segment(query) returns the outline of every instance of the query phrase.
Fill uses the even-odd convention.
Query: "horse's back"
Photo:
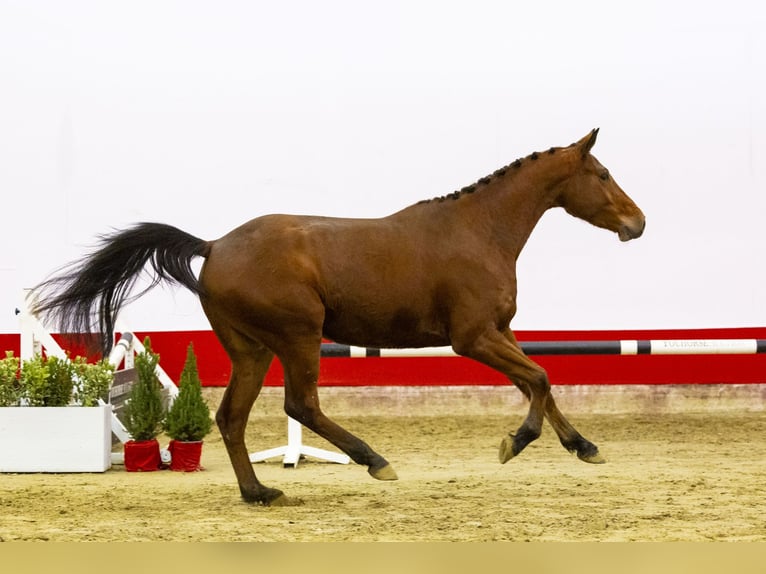
[[[435,317],[435,270],[429,271],[428,250],[423,247],[424,240],[394,217],[378,219],[353,219],[312,216],[270,215],[253,219],[213,242],[201,279],[209,299],[223,298],[249,309],[249,313],[275,320],[269,305],[286,312],[289,307],[312,317],[321,310],[324,335],[338,341],[381,346],[420,346],[445,344],[443,322]]]

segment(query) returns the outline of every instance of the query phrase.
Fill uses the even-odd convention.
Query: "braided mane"
[[[530,161],[534,161],[538,160],[542,152],[534,152],[524,158],[520,158],[488,175],[481,178],[475,182],[449,194],[430,199],[422,200],[417,204],[422,204],[434,202],[443,202],[449,200],[456,200],[465,195],[472,194],[481,188],[504,176],[510,171],[518,170]],[[551,156],[560,148],[552,147],[546,153]]]

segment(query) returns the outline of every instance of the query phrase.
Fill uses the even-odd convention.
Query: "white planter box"
[[[75,472],[103,472],[111,467],[111,406],[106,405],[94,407],[0,407],[0,472],[7,473],[44,472],[56,473]]]

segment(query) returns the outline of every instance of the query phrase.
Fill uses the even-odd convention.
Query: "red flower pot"
[[[203,441],[185,442],[186,441],[171,440],[169,444],[168,449],[171,455],[170,470],[177,471],[190,472],[204,470],[200,464]]]
[[[160,449],[158,441],[155,439],[147,441],[129,441],[124,444],[124,462],[126,471],[130,472],[143,471],[154,471],[159,470],[161,466]]]

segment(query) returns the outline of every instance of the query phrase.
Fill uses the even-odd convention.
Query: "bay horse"
[[[390,464],[367,444],[328,418],[321,409],[317,389],[322,338],[356,346],[378,348],[408,348],[450,345],[457,354],[474,359],[504,374],[529,400],[529,412],[518,430],[503,438],[498,455],[502,464],[514,457],[541,434],[543,419],[548,419],[564,447],[585,462],[604,463],[596,445],[585,439],[557,409],[546,372],[523,353],[509,325],[516,311],[516,260],[539,219],[550,208],[561,207],[574,216],[616,233],[623,242],[640,237],[645,229],[645,216],[591,153],[599,130],[595,129],[576,143],[525,156],[453,194],[420,202],[380,219],[359,219],[269,214],[252,220],[211,242],[162,223],[143,223],[102,237],[98,249],[39,284],[32,292],[32,310],[68,333],[99,332],[103,354],[112,346],[115,317],[123,306],[162,281],[180,284],[198,295],[207,318],[233,365],[230,381],[215,417],[245,502],[273,505],[298,503],[277,489],[265,486],[256,478],[244,439],[248,417],[275,355],[284,367],[285,413],[338,447],[376,479],[393,481],[398,477]],[[136,295],[130,294],[145,267],[153,271],[151,285]],[[189,263],[198,256],[205,259],[197,279]]]

